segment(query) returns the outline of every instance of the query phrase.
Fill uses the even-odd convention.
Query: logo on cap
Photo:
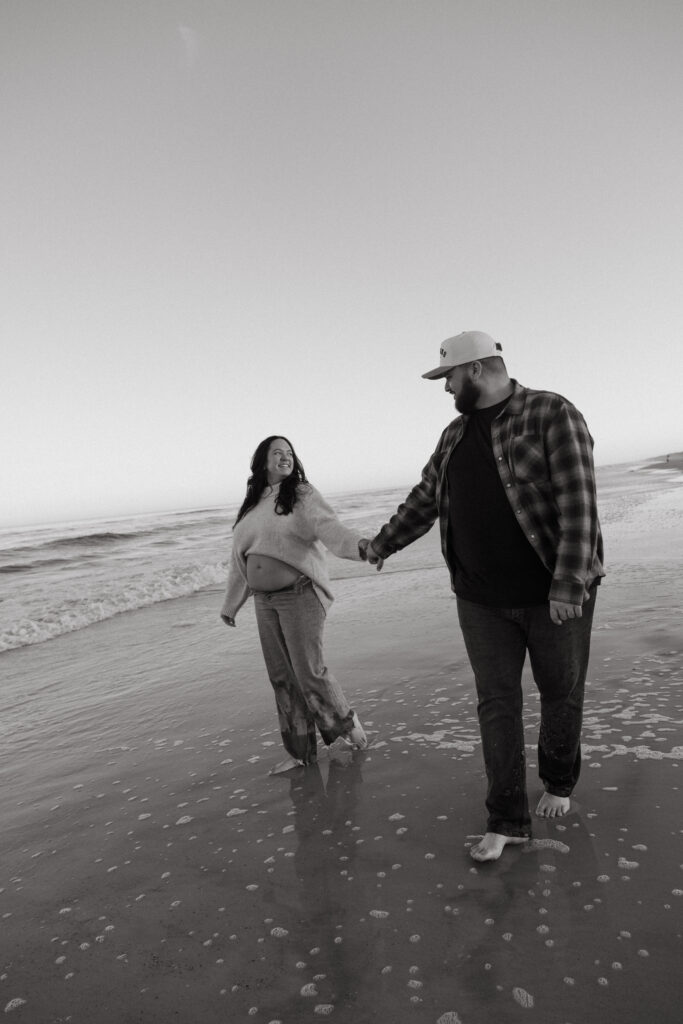
[[[440,350],[440,356],[443,358],[445,358],[447,353],[446,354],[446,349],[443,347],[441,347]]]

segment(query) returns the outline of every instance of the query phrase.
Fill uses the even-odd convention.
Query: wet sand
[[[605,474],[603,513],[610,574],[599,594],[586,705],[582,774],[571,814],[560,821],[535,823],[532,843],[507,850],[494,864],[476,865],[467,853],[484,824],[484,783],[472,679],[455,619],[455,605],[431,533],[401,566],[399,554],[381,575],[347,565],[327,627],[326,656],[368,729],[373,744],[362,754],[331,748],[314,768],[268,776],[283,754],[250,608],[241,615],[238,631],[227,630],[216,618],[221,594],[212,591],[124,615],[51,642],[2,654],[0,797],[3,825],[0,867],[0,1008],[16,1021],[42,1022],[300,1022],[474,1024],[536,1020],[539,1024],[670,1023],[680,1020],[683,917],[683,840],[681,782],[683,759],[683,489],[668,470]],[[525,679],[530,795],[540,792],[535,770],[538,705],[531,677]]]

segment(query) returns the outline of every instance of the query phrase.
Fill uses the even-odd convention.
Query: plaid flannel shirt
[[[590,585],[604,575],[602,538],[597,511],[592,438],[581,413],[560,394],[528,389],[513,380],[514,390],[509,402],[492,423],[491,432],[494,456],[504,490],[525,536],[553,577],[548,599],[578,605],[585,601]],[[451,454],[463,436],[468,416],[459,416],[446,427],[417,484],[371,543],[378,555],[385,558],[421,537],[439,518],[442,551],[449,568],[454,590],[454,567],[449,558],[449,497],[447,467]]]

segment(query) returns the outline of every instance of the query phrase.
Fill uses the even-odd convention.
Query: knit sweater
[[[338,557],[361,561],[358,545],[362,535],[342,524],[333,510],[318,491],[308,483],[298,487],[298,499],[291,514],[283,515],[275,513],[275,502],[278,488],[264,493],[258,504],[247,513],[234,528],[232,549],[226,593],[220,614],[233,619],[250,595],[246,571],[247,556],[254,554],[272,557],[286,563],[311,579],[317,595],[327,611],[333,600],[323,545]]]

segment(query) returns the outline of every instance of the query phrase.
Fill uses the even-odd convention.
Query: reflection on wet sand
[[[326,649],[372,740],[367,752],[329,750],[315,767],[269,776],[282,751],[253,626],[247,621],[234,649],[216,622],[217,592],[141,610],[38,646],[4,653],[0,809],[2,815],[0,1008],[32,1024],[93,1020],[100,1024],[183,1022],[297,1024],[329,1017],[339,1024],[513,1024],[526,1019],[545,1024],[679,1024],[683,933],[683,835],[679,813],[683,746],[683,491],[669,488],[634,500],[619,480],[618,503],[607,507],[606,539],[611,572],[599,596],[586,700],[582,771],[570,814],[560,820],[533,820],[534,839],[489,864],[474,864],[468,853],[484,823],[484,788],[474,688],[437,550],[420,567],[416,550],[408,570],[340,581]],[[530,677],[525,678],[525,719],[530,800],[539,793],[535,759],[539,705]]]

